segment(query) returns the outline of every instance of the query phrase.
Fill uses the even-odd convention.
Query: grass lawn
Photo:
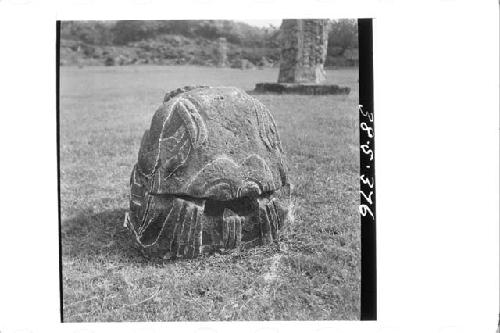
[[[329,81],[352,88],[349,96],[297,96],[256,95],[272,112],[278,127],[290,170],[289,178],[294,187],[295,221],[286,227],[280,251],[275,247],[258,247],[245,252],[188,260],[150,262],[142,256],[122,226],[124,214],[128,206],[129,175],[136,160],[142,134],[149,127],[152,116],[167,91],[189,84],[204,84],[218,86],[235,86],[250,91],[257,82],[276,82],[278,69],[252,70],[222,69],[198,67],[135,67],[60,68],[60,150],[62,234],[63,304],[64,322],[95,321],[198,321],[223,320],[359,320],[360,302],[360,223],[357,207],[359,200],[358,97],[358,71],[352,69],[328,71]]]

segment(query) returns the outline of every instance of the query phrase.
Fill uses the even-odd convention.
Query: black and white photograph
[[[359,114],[368,112],[359,108],[359,64],[358,21],[354,19],[280,19],[272,20],[181,20],[59,21],[59,127],[62,299],[62,322],[179,321],[359,320],[361,308],[361,247]],[[374,208],[363,205],[363,215],[373,215]],[[364,122],[362,128],[373,138],[373,129]],[[363,178],[374,191],[372,177]],[[365,198],[373,204],[373,191]]]

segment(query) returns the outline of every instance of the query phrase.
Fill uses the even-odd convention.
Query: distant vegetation
[[[158,21],[65,21],[61,23],[61,65],[120,65],[143,64],[182,65],[186,64],[212,66],[216,64],[217,38],[226,37],[228,48],[228,61],[232,67],[240,67],[271,66],[279,63],[279,27],[256,27],[240,22],[224,20],[180,20]],[[357,63],[357,20],[331,20],[326,66],[349,66]]]

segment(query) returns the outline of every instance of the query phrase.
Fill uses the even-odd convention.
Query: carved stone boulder
[[[227,87],[185,87],[167,94],[162,105],[154,115],[150,127],[143,136],[137,162],[133,169],[130,180],[130,210],[125,219],[125,224],[131,231],[140,246],[155,254],[191,258],[204,253],[270,243],[279,239],[279,233],[287,219],[290,191],[284,154],[275,122],[269,110],[260,102],[239,89]]]

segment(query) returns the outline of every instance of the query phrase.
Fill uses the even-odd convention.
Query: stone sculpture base
[[[321,84],[293,83],[257,83],[254,90],[249,92],[251,94],[287,94],[310,95],[346,95],[350,93],[350,87],[341,87],[337,85],[331,84]]]

